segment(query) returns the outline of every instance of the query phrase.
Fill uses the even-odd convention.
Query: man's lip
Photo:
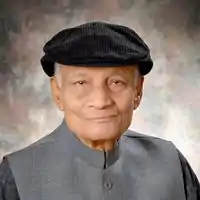
[[[106,116],[92,117],[88,119],[90,120],[108,120],[114,117],[116,117],[116,115],[111,115],[110,116]]]

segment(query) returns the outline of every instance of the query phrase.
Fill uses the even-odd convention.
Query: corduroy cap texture
[[[112,66],[125,66],[138,64],[141,75],[145,75],[150,72],[153,66],[153,62],[150,55],[150,51],[147,45],[135,31],[125,26],[103,22],[95,21],[86,23],[70,28],[65,29],[61,31],[54,36],[46,43],[43,49],[45,55],[41,59],[41,64],[45,73],[50,77],[54,75],[54,68],[55,62],[63,65],[78,66],[97,66],[101,67]]]

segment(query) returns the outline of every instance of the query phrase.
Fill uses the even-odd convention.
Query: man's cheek
[[[134,105],[134,101],[130,98],[129,98],[125,99],[125,100],[118,103],[118,107],[121,112],[129,112],[133,109]]]

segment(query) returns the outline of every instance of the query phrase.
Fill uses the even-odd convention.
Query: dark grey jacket
[[[81,143],[69,129],[63,121],[62,123],[54,132],[28,147],[24,149],[6,156],[5,159],[8,163],[17,189],[17,192],[21,200],[115,200],[196,200],[200,198],[199,185],[195,175],[195,184],[185,185],[185,176],[178,152],[174,145],[170,142],[157,138],[144,135],[127,130],[117,146],[112,152],[102,152],[90,149]],[[7,199],[2,196],[5,200],[14,200],[19,199]],[[3,190],[3,185],[0,189]]]

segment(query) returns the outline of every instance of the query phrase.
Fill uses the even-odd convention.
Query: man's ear
[[[134,98],[134,110],[136,110],[140,104],[142,98],[143,92],[143,88],[144,76],[139,76],[136,88],[136,92]]]
[[[62,111],[63,111],[63,103],[61,97],[61,89],[59,85],[58,84],[57,80],[55,76],[54,76],[50,78],[51,93],[52,93],[53,100],[56,104],[58,108]]]

